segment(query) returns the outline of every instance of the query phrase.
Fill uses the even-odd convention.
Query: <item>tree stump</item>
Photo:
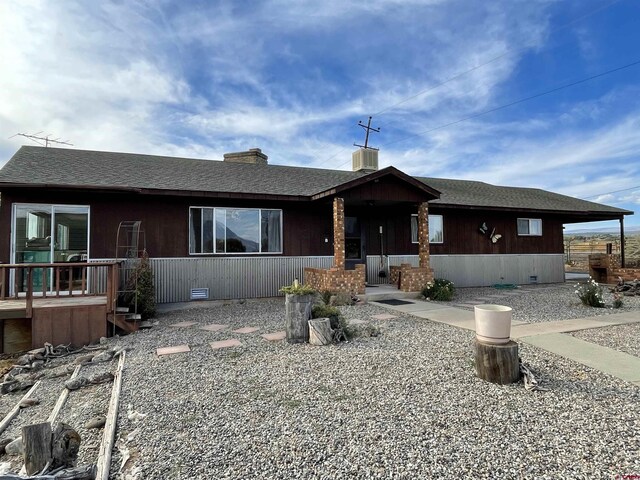
[[[286,294],[285,304],[286,316],[286,340],[290,343],[304,343],[308,341],[309,333],[308,321],[311,317],[311,312],[313,301],[313,295],[308,295]]]
[[[518,346],[516,342],[510,341],[504,344],[490,344],[476,340],[475,347],[475,363],[476,373],[478,377],[487,381],[503,385],[513,383],[518,381],[520,377]]]
[[[310,344],[319,346],[331,344],[333,340],[333,331],[331,328],[329,318],[320,318],[316,319],[308,320],[309,332],[309,342]]]
[[[46,422],[22,427],[22,437],[24,448],[24,458],[26,473],[32,475],[40,472],[45,466],[51,462],[52,458],[51,451],[52,431],[50,423]]]

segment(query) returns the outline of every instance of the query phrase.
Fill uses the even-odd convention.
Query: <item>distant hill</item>
[[[570,235],[577,234],[584,235],[593,234],[593,235],[609,233],[612,234],[619,234],[620,230],[618,227],[605,227],[601,228],[594,228],[570,230],[565,230],[564,235]],[[640,226],[634,226],[625,226],[625,235],[631,235],[640,234]]]

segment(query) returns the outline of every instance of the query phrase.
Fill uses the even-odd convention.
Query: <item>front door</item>
[[[350,270],[354,269],[356,264],[363,263],[365,258],[364,251],[365,246],[363,241],[361,223],[358,217],[345,216],[345,261],[346,269]]]

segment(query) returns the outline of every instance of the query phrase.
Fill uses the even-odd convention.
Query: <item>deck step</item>
[[[131,313],[129,313],[125,315],[125,319],[130,322],[135,321],[141,320],[141,314]]]
[[[129,307],[117,307],[116,309],[116,313],[129,313],[130,310]]]
[[[127,321],[122,314],[107,314],[107,320],[111,323],[128,333],[132,333],[139,330],[138,324],[131,322]]]

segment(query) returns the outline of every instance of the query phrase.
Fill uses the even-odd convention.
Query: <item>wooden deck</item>
[[[82,287],[80,291],[70,289],[62,291],[59,287],[60,270],[69,268],[69,265],[20,264],[12,265],[0,265],[2,279],[0,305],[0,352],[9,353],[42,347],[46,342],[54,345],[67,344],[79,346],[96,341],[108,333],[107,324],[120,319],[115,310],[119,278],[117,262],[97,263],[73,264],[75,268],[83,268],[87,270],[94,268],[107,268],[106,288],[101,292],[89,292],[84,280],[86,272],[82,274]],[[36,268],[52,268],[56,279],[54,292],[34,292],[32,270]],[[14,292],[9,298],[5,294],[5,283],[10,277],[9,273],[12,269],[24,269],[28,271],[26,292]]]

